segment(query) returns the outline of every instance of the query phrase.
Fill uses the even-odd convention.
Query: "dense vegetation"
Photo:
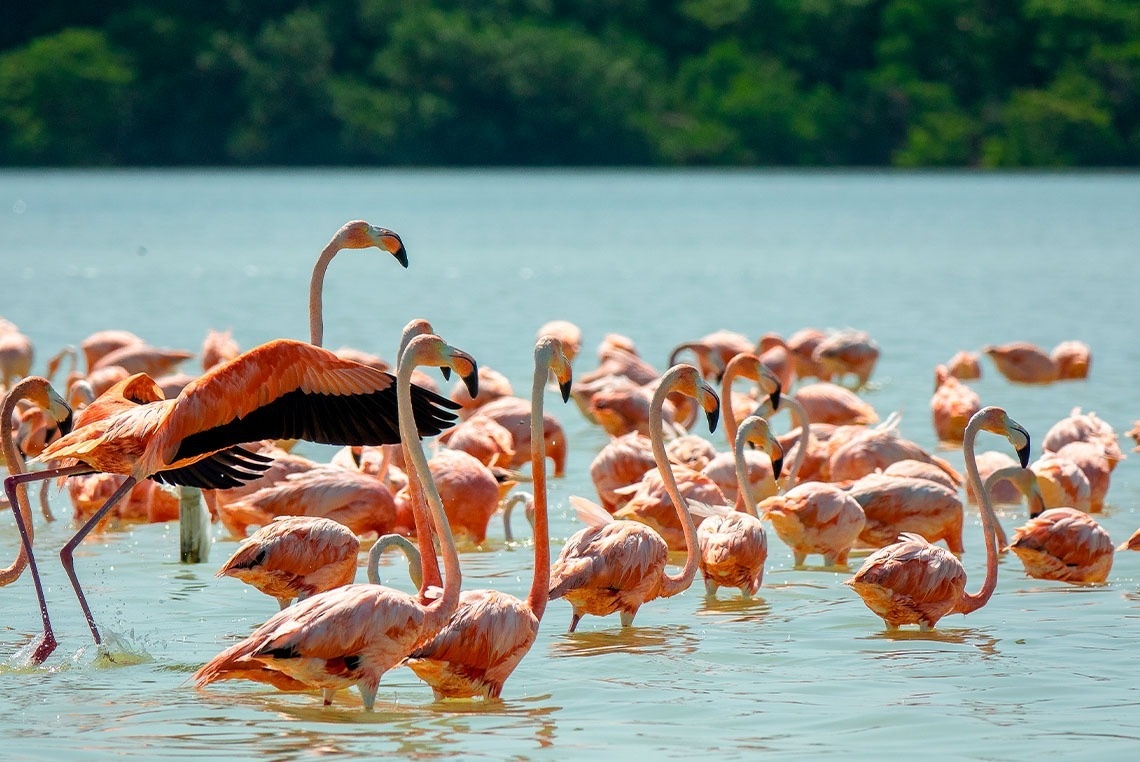
[[[442,0],[316,0],[303,4],[284,0],[103,0],[99,2],[8,2],[0,15],[0,165],[645,165],[1140,166],[1140,0]]]

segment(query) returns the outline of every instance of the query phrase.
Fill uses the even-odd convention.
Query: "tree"
[[[53,35],[40,38],[0,56],[0,160],[6,164],[89,165],[113,164],[122,157],[122,142],[130,121],[131,87],[136,75],[128,56],[112,47],[101,31],[89,29],[66,29]]]

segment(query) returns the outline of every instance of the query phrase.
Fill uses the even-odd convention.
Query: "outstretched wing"
[[[395,376],[371,367],[339,358],[328,350],[300,341],[280,339],[261,345],[211,370],[185,387],[163,422],[158,454],[163,460],[159,470],[240,444],[263,439],[298,439],[331,445],[376,445],[400,442]],[[412,386],[413,413],[421,436],[435,436],[455,422],[457,403],[423,388]]]

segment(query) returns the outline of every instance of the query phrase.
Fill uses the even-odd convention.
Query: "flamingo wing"
[[[261,345],[211,370],[185,388],[163,422],[162,441],[157,452],[162,461],[159,470],[240,444],[263,439],[298,439],[332,445],[374,445],[399,443],[399,437],[395,376],[355,362],[340,359],[330,351],[303,342],[280,339]],[[434,436],[454,423],[457,404],[446,398],[413,385],[413,408],[420,436]]]

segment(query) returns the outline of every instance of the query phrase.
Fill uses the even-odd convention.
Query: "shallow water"
[[[724,327],[750,334],[848,326],[869,330],[884,350],[866,397],[882,415],[901,409],[903,435],[934,449],[928,408],[934,367],[960,349],[1020,339],[1048,346],[1076,337],[1094,348],[1092,379],[1040,388],[1011,386],[983,360],[982,401],[1004,406],[1037,440],[1075,405],[1095,412],[1123,434],[1140,414],[1134,321],[1140,186],[1133,174],[1045,175],[565,172],[6,172],[0,173],[0,237],[6,298],[0,311],[36,341],[38,371],[49,354],[99,328],[129,328],[155,344],[197,350],[208,328],[231,328],[243,348],[277,336],[305,337],[308,274],[317,253],[340,223],[358,216],[401,232],[412,263],[405,273],[387,257],[347,251],[331,265],[326,286],[326,346],[350,345],[391,357],[401,328],[412,317],[428,317],[441,335],[528,390],[534,331],[549,318],[569,318],[586,333],[578,373],[595,367],[593,348],[607,331],[628,334],[659,368],[674,344]],[[54,551],[69,537],[66,522],[38,523],[36,542],[60,647],[42,667],[22,666],[39,622],[29,577],[0,591],[0,682],[13,702],[0,718],[6,758],[300,758],[368,755],[558,758],[643,751],[666,758],[902,754],[921,748],[942,756],[999,759],[1130,755],[1140,737],[1135,653],[1140,646],[1140,553],[1118,553],[1108,585],[1086,588],[1026,579],[1016,558],[1003,558],[997,592],[986,607],[968,617],[949,616],[934,633],[887,633],[835,570],[793,569],[791,554],[773,534],[761,597],[745,603],[732,591],[708,600],[699,583],[680,597],[648,604],[627,632],[612,618],[587,618],[568,636],[569,605],[552,602],[536,644],[505,687],[503,703],[433,702],[430,691],[406,668],[385,675],[374,714],[362,713],[357,694],[345,691],[326,709],[313,694],[283,694],[258,685],[221,684],[199,692],[187,680],[198,666],[276,611],[276,602],[213,572],[237,545],[218,530],[208,563],[179,564],[177,525],[134,526],[86,541],[76,564],[104,633],[115,638],[115,666],[100,661]],[[571,448],[567,477],[550,483],[554,550],[578,528],[567,497],[594,496],[586,468],[607,437],[551,394],[546,408],[563,422]],[[462,553],[465,587],[491,586],[524,596],[530,580],[531,545],[505,546],[496,524],[487,549]],[[1140,457],[1132,454],[1116,470],[1102,523],[1118,543],[1140,525]],[[973,590],[983,576],[984,554],[976,511],[968,510],[965,559]],[[10,515],[2,515],[0,547],[9,559],[19,541]],[[384,580],[409,588],[401,564],[389,559]],[[1007,532],[1022,523],[1023,508],[1002,511]],[[978,449],[1005,449],[1003,440],[984,434]],[[960,452],[940,453],[960,468]]]

